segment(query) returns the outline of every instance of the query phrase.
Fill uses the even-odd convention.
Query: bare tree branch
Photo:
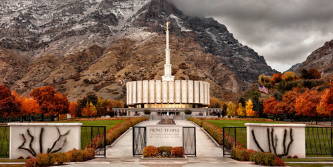
[[[59,145],[59,141],[60,142],[62,138],[66,137],[70,132],[70,130],[68,130],[65,134],[61,134],[60,130],[57,126],[58,137],[57,140],[55,140],[52,146],[52,147],[47,149],[47,153],[54,153],[59,151],[64,147],[67,142],[67,141],[65,138],[63,144],[61,144],[63,145],[57,148],[55,148],[58,143]]]

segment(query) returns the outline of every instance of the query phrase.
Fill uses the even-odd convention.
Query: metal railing
[[[306,127],[305,135],[306,137],[306,142],[305,140],[306,146],[306,155],[309,156],[333,156],[333,127]]]
[[[306,155],[310,157],[313,156],[333,156],[333,127],[306,127],[305,130],[305,135]],[[222,141],[223,155],[231,155],[232,146],[233,147],[237,145],[241,145],[246,148],[247,146],[247,136],[246,127],[223,127],[222,130]]]
[[[9,126],[4,126],[0,125],[0,158],[8,158],[9,156],[9,139],[10,141],[9,136]]]
[[[223,156],[227,155],[231,155],[232,146],[233,147],[237,145],[237,144],[240,145],[244,146],[246,148],[247,139],[246,132],[246,127],[223,127],[222,130],[222,140]]]
[[[87,147],[90,147],[97,148],[96,151],[96,156],[99,156],[106,157],[106,126],[82,126],[81,129],[81,148],[83,149]]]

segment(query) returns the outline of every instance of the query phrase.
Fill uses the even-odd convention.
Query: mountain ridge
[[[19,51],[22,57],[27,57],[26,68],[22,68],[21,74],[14,78],[0,81],[0,82],[8,85],[20,93],[28,94],[31,89],[45,85],[52,85],[65,94],[72,100],[80,98],[90,91],[106,98],[124,99],[125,93],[125,87],[124,82],[132,80],[151,79],[158,79],[162,76],[164,59],[164,25],[166,21],[171,21],[171,41],[173,72],[178,79],[197,79],[209,81],[212,86],[211,95],[233,101],[240,93],[244,91],[257,81],[257,76],[263,73],[270,74],[277,72],[269,67],[263,57],[258,55],[254,50],[239,43],[228,30],[226,26],[210,18],[203,18],[186,16],[171,3],[164,0],[117,0],[113,1],[107,0],[89,0],[61,2],[56,0],[50,2],[39,0],[39,4],[29,4],[25,7],[17,4],[11,4],[19,9],[15,12],[14,7],[2,8],[0,16],[11,13],[10,17],[0,20],[0,27],[6,27],[0,33],[3,37],[0,41],[0,45],[7,50]],[[50,22],[34,23],[45,10],[51,10]],[[26,32],[25,35],[6,33],[9,29],[14,32]],[[24,31],[21,29],[25,25],[30,25],[28,29]],[[6,76],[16,75],[9,70]],[[40,13],[33,13],[36,7]],[[0,67],[0,72],[8,69]],[[0,59],[5,63],[10,60],[5,60]]]

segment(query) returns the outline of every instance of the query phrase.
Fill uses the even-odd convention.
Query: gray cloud
[[[226,25],[230,31],[235,35],[235,37],[243,43],[255,49],[261,55],[265,57],[269,65],[280,71],[285,71],[295,64],[304,61],[309,54],[316,49],[324,44],[324,42],[333,39],[333,0],[283,0],[281,1],[275,0],[189,0],[172,0],[180,10],[189,15],[208,17],[213,17],[220,22]]]

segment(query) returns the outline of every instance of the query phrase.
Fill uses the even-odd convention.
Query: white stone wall
[[[175,103],[175,98],[174,100],[175,94],[174,83],[176,82],[168,82],[169,86],[168,84],[169,88],[169,103]]]
[[[155,80],[150,80],[149,83],[149,103],[155,103],[155,88],[156,90],[155,85]]]
[[[293,141],[290,148],[289,153],[288,155],[292,156],[296,155],[300,158],[304,158],[306,156],[305,143],[305,124],[273,124],[251,123],[246,123],[247,131],[247,147],[248,149],[252,149],[257,151],[261,151],[260,150],[255,142],[254,137],[253,139],[252,130],[253,130],[256,139],[260,146],[265,152],[269,152],[268,138],[267,129],[271,130],[274,129],[274,140],[278,141],[277,142],[277,144],[276,151],[277,149],[277,154],[281,154],[283,153],[283,149],[284,131],[287,130],[287,135],[285,143],[286,148],[291,140],[290,135],[290,129],[292,129],[292,135]],[[272,148],[271,146],[271,150],[273,150]]]
[[[146,80],[142,81],[135,81],[126,83],[127,95],[127,105],[144,104],[198,104],[209,105],[210,101],[210,86],[208,82],[201,81],[185,80],[168,81],[154,80]]]
[[[200,102],[200,90],[199,92],[200,86],[200,82],[198,81],[194,81],[194,103],[195,103],[199,104]]]
[[[182,93],[181,103],[182,102],[184,104],[188,103],[188,98],[187,100],[188,96],[188,87],[187,80],[183,80],[181,81],[181,85],[182,89],[181,87]]]
[[[144,80],[143,83],[143,88],[142,91],[143,89],[142,95],[143,93],[143,98],[142,102],[146,104],[149,102],[149,81],[148,80]]]
[[[166,81],[162,81],[162,103],[168,103],[169,102],[168,97],[168,82]]]
[[[21,157],[25,158],[33,156],[27,151],[19,148],[24,141],[22,134],[26,137],[26,142],[23,148],[29,148],[29,144],[31,140],[31,138],[28,134],[27,130],[29,130],[34,138],[32,144],[32,148],[37,154],[40,153],[40,133],[42,128],[44,128],[44,132],[42,138],[41,136],[43,149],[41,152],[46,153],[48,148],[51,148],[53,144],[57,139],[59,137],[58,133],[57,128],[59,128],[61,134],[64,134],[69,131],[68,135],[60,140],[60,141],[56,146],[56,148],[63,148],[58,152],[65,152],[69,151],[73,149],[80,149],[81,145],[81,129],[82,123],[9,123],[10,129],[10,148],[9,153],[10,159],[17,159]],[[63,143],[66,138],[66,142],[63,146]]]
[[[127,103],[128,105],[132,105],[133,104],[132,101],[133,97],[132,96],[132,84],[135,82],[130,82],[128,83],[129,87],[127,90],[127,94],[129,98],[128,99]]]
[[[181,90],[182,92],[181,87],[181,81],[180,80],[176,80],[175,83],[175,103],[181,103],[181,92],[182,94]]]
[[[156,93],[156,97],[155,102],[157,103],[161,103],[162,97],[161,91],[162,93],[161,86],[161,80],[156,80],[155,82],[156,86],[155,84],[156,87],[156,91],[155,89]]]
[[[192,80],[188,80],[188,103],[194,103],[194,82]]]

